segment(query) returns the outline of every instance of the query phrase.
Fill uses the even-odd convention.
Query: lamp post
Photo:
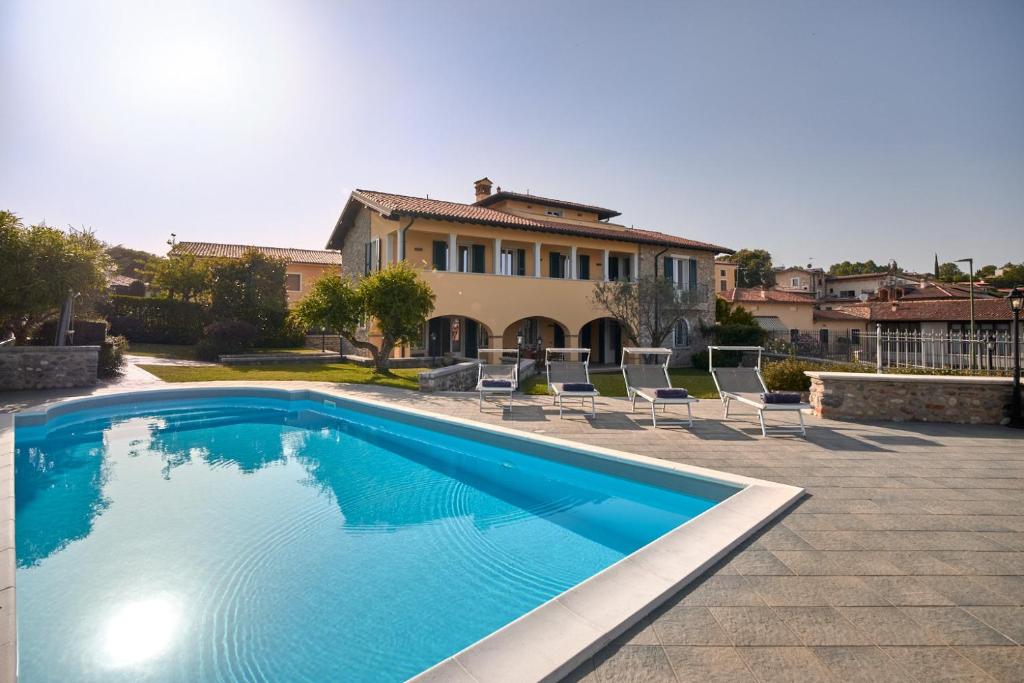
[[[321,326],[322,348],[322,353],[326,353],[326,345],[325,336],[326,328],[325,326]]]
[[[969,284],[970,332],[971,339],[969,343],[969,360],[971,369],[975,368],[974,358],[975,324],[974,283],[973,257],[956,260],[957,263],[968,263],[970,279]]]
[[[1014,365],[1010,419],[1009,425],[1013,427],[1024,428],[1024,420],[1021,413],[1021,389],[1020,385],[1021,379],[1020,336],[1020,317],[1021,311],[1024,306],[1024,292],[1015,287],[1006,298],[1013,314],[1013,342],[1012,349]]]

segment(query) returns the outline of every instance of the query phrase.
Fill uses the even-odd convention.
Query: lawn
[[[183,345],[140,343],[130,343],[128,353],[136,355],[188,360],[196,359],[195,347],[191,345]],[[265,354],[277,353],[298,354],[318,354],[322,352],[318,349],[302,348],[254,348],[246,353]]]
[[[393,369],[390,375],[376,373],[373,369],[349,363],[324,363],[307,362],[303,363],[271,363],[254,366],[223,366],[219,365],[186,367],[163,365],[138,365],[143,369],[168,382],[237,381],[261,381],[265,380],[306,381],[379,385],[414,390],[418,389],[418,373],[427,368],[405,368]]]
[[[686,388],[692,396],[699,398],[718,398],[718,393],[710,374],[703,370],[688,368],[675,368],[668,371],[674,387]],[[604,396],[617,397],[626,397],[626,392],[623,377],[619,371],[612,373],[591,373],[590,377],[597,390]],[[532,395],[547,395],[546,379],[543,373],[524,381],[523,392]]]

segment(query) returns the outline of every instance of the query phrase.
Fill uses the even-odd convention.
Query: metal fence
[[[859,362],[873,365],[881,371],[887,368],[905,367],[910,368],[967,370],[971,369],[994,374],[1011,374],[1014,365],[1012,332],[979,331],[974,334],[951,332],[946,333],[908,330],[883,330],[880,326],[867,333],[857,330],[825,330],[803,331],[793,330],[773,336],[766,345],[769,351],[789,355],[835,362]],[[1024,364],[1024,351],[1020,360]]]

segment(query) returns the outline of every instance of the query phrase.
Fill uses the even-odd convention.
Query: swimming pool
[[[498,631],[518,628],[582,587],[603,580],[640,549],[653,550],[682,525],[751,489],[749,483],[659,471],[564,445],[307,392],[245,391],[183,394],[173,392],[119,401],[75,402],[61,410],[18,419],[15,443],[15,482],[19,661],[23,681],[108,681],[405,680]],[[646,574],[657,574],[658,555],[649,556]]]

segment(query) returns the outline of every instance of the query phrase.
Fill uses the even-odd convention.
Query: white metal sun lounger
[[[600,394],[592,385],[589,375],[589,360],[590,350],[583,348],[548,348],[545,352],[547,383],[549,393],[553,393],[553,401],[559,408],[559,416],[563,417],[563,403],[565,399],[580,399],[581,407],[585,407],[586,401],[590,401],[591,407],[590,416],[596,416],[596,409],[595,400]],[[582,384],[590,385],[591,390],[566,390],[565,385]],[[581,360],[571,361],[563,359],[575,354],[580,356]],[[553,361],[551,356],[557,356],[562,357]]]
[[[476,388],[479,394],[479,410],[483,410],[485,397],[496,397],[500,400],[507,395],[508,399],[507,407],[511,412],[513,403],[513,394],[518,388],[519,353],[517,349],[481,348],[477,352],[482,361],[478,366],[478,380]],[[502,360],[510,356],[513,360],[509,363],[502,363]],[[491,362],[484,362],[485,358]]]
[[[650,403],[653,426],[658,427],[657,410],[659,406],[665,411],[669,405],[686,405],[688,416],[686,420],[662,420],[662,424],[693,426],[692,405],[700,400],[688,396],[684,398],[659,396],[659,390],[673,389],[668,373],[668,365],[673,352],[667,348],[625,347],[622,351],[621,367],[632,409],[635,413],[636,400],[639,398]],[[657,359],[656,363],[644,363],[644,357],[653,357]],[[638,362],[631,363],[627,362],[630,356]]]
[[[730,402],[734,401],[756,409],[763,437],[768,436],[769,430],[765,421],[765,412],[784,412],[795,413],[799,419],[799,426],[776,426],[769,429],[773,433],[797,433],[806,437],[806,432],[802,411],[811,407],[809,403],[765,403],[761,395],[769,393],[760,371],[763,348],[758,346],[709,346],[709,368],[725,409],[725,418],[729,417]],[[757,363],[755,367],[714,367],[714,351],[757,352]]]

